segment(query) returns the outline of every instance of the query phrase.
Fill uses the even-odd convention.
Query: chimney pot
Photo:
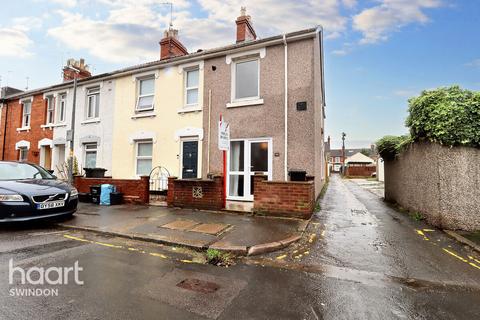
[[[63,80],[64,82],[73,80],[74,79],[82,79],[86,78],[91,77],[91,73],[89,72],[88,67],[89,66],[85,65],[85,60],[82,58],[78,61],[74,59],[68,59],[66,65],[63,69]]]

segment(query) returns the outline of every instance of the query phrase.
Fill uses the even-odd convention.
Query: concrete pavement
[[[88,231],[140,240],[149,241],[204,250],[209,248],[231,252],[241,255],[254,255],[277,250],[283,248],[300,239],[308,223],[306,220],[251,216],[186,209],[126,205],[105,207],[91,204],[81,204],[77,213],[73,219],[60,223],[60,226],[73,229]]]

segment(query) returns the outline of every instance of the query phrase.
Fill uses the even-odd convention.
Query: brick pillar
[[[261,182],[265,181],[269,178],[267,176],[262,173],[256,172],[255,171],[254,178],[254,202],[255,200],[255,195],[257,192],[259,185],[260,187]]]
[[[177,178],[178,177],[168,177],[168,181],[167,200],[167,205],[169,206],[173,206],[174,200],[175,198],[174,193],[175,195],[174,182]]]
[[[223,183],[223,176],[221,175],[214,175],[213,178],[215,187],[215,206],[220,209],[224,208],[223,207],[224,192]]]
[[[142,176],[140,177],[142,185],[141,199],[144,204],[149,204],[150,194],[150,177],[148,176]]]

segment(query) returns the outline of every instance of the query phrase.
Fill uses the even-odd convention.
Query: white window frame
[[[231,82],[231,100],[233,103],[237,102],[241,102],[253,100],[260,100],[260,73],[261,65],[260,67],[261,59],[259,56],[251,56],[237,59],[232,61],[231,66],[232,81]],[[236,98],[236,69],[237,64],[251,61],[257,61],[258,65],[257,86],[257,94],[256,96],[241,98]]]
[[[154,155],[153,144],[154,146],[153,140],[138,140],[136,141],[135,142],[135,175],[136,177],[140,177],[140,175],[138,173],[138,160],[151,160],[152,162],[152,170],[153,168],[153,153]],[[138,155],[139,147],[140,144],[151,144],[152,146],[152,152],[151,156],[140,156]]]
[[[22,162],[27,162],[28,160],[28,150],[30,150],[26,147],[20,147],[19,149],[18,147],[19,153],[19,161]],[[22,157],[23,152],[25,152],[24,156],[26,157]]]
[[[83,160],[84,166],[86,169],[85,164],[86,166],[87,154],[89,152],[95,152],[95,167],[97,167],[98,149],[98,143],[94,142],[90,143],[86,143],[83,145],[84,149]],[[95,145],[95,148],[93,149],[87,149],[87,146],[92,146]]]
[[[86,98],[85,119],[88,120],[97,119],[99,118],[100,110],[100,86],[97,86],[93,87],[87,88]],[[90,99],[94,100],[93,101],[93,112],[92,116],[89,116]],[[97,105],[97,99],[99,100],[98,103],[98,108]]]
[[[26,100],[22,101],[22,128],[29,128],[31,124],[31,120],[32,104],[32,100]],[[29,112],[27,113],[25,112],[26,108],[24,107],[28,104],[29,106]]]
[[[185,68],[184,71],[184,107],[187,108],[195,107],[199,105],[200,97],[200,70],[199,66],[194,66],[196,67]],[[191,87],[187,87],[188,83],[188,72],[198,71],[198,82],[196,86]],[[188,91],[190,90],[194,90],[196,89],[197,91],[197,102],[195,103],[188,104]]]
[[[67,94],[65,93],[62,93],[58,94],[58,108],[57,113],[58,113],[56,118],[57,118],[59,123],[65,123],[66,119],[66,115],[67,99]],[[62,107],[63,109],[63,118],[62,115]]]
[[[47,110],[46,121],[46,125],[50,125],[54,124],[55,120],[55,100],[54,96],[46,96],[47,104]]]
[[[149,75],[147,75],[136,78],[136,92],[137,92],[136,96],[137,96],[135,108],[135,112],[139,113],[149,111],[153,111],[155,108],[155,82],[156,76],[153,74]],[[141,85],[141,81],[145,81],[143,80],[153,80],[154,83],[153,88],[153,92],[152,94],[148,94],[140,95]],[[146,97],[150,97],[148,96],[153,96],[152,104],[151,108],[145,109],[138,109],[140,98]]]

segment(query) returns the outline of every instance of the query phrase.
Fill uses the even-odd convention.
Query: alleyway
[[[65,230],[47,225],[0,228],[0,319],[9,319],[277,319],[476,319],[480,313],[480,257],[449,238],[443,233],[392,209],[377,195],[352,182],[334,176],[321,203],[321,209],[312,220],[304,240],[281,251],[267,255],[238,259],[236,265],[226,268],[197,263],[196,256],[200,253],[178,248],[79,231]],[[32,297],[10,296],[10,289],[29,287],[20,284],[18,274],[13,285],[8,283],[8,263],[10,258],[15,259],[15,264],[27,269],[33,266],[50,267],[70,267],[77,261],[84,271],[79,275],[84,285],[59,285],[59,297]],[[186,289],[178,285],[186,280],[203,282],[203,286]]]

